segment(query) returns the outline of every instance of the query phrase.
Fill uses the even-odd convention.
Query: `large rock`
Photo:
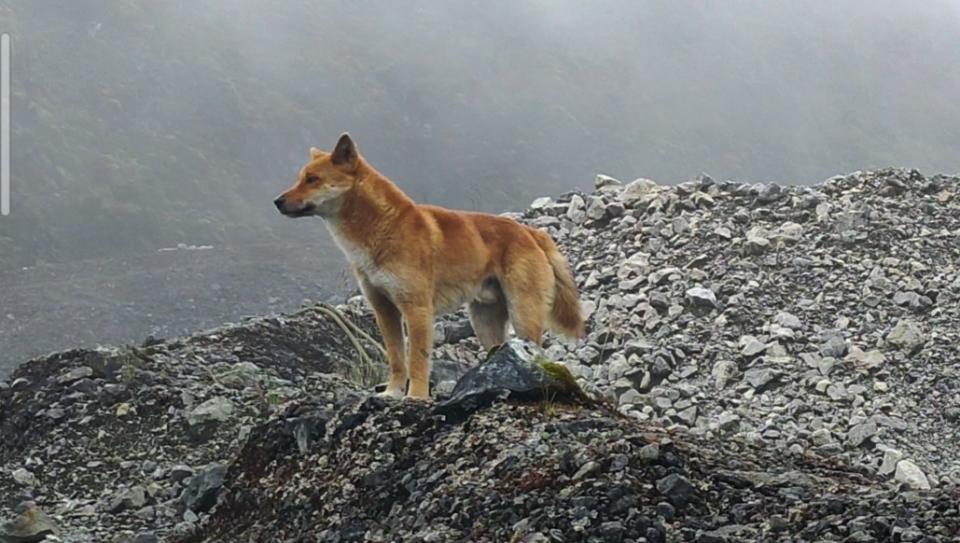
[[[585,401],[587,397],[565,366],[546,359],[537,345],[514,338],[502,346],[485,361],[465,374],[457,383],[449,398],[438,404],[437,409],[442,412],[471,411],[489,403],[495,399],[513,396],[528,399],[559,401]]]
[[[695,287],[687,290],[686,295],[688,301],[691,305],[710,308],[716,308],[718,305],[717,299],[715,294],[711,289],[700,287]]]
[[[713,377],[715,386],[718,390],[724,388],[727,384],[735,379],[739,374],[739,367],[735,362],[727,360],[720,360],[713,365],[711,373]]]
[[[657,481],[656,486],[659,491],[670,500],[670,502],[677,506],[684,506],[692,500],[696,495],[696,488],[692,485],[688,479],[678,474],[671,474]]]
[[[79,366],[81,367],[74,368],[64,373],[58,377],[58,382],[65,385],[86,378],[93,376],[93,370],[88,366]]]
[[[657,191],[659,187],[656,182],[649,179],[639,178],[627,184],[619,195],[620,201],[627,207],[631,207],[645,196],[653,192]]]
[[[195,475],[191,477],[181,497],[182,504],[186,509],[197,513],[207,511],[216,504],[218,494],[223,483],[226,472],[226,466],[218,463],[214,463],[204,468]]]
[[[753,358],[765,352],[767,348],[767,344],[750,335],[740,337],[739,343],[741,355],[747,358]]]
[[[779,311],[774,318],[774,323],[775,323],[787,329],[796,330],[802,329],[803,325],[801,320],[796,316],[785,311]]]
[[[918,349],[925,343],[926,339],[921,328],[916,322],[906,319],[901,319],[897,323],[886,336],[886,340],[891,344],[907,351],[912,352]]]
[[[595,189],[600,189],[614,187],[621,187],[622,183],[617,179],[607,175],[603,174],[597,174],[595,178],[594,185]]]
[[[105,504],[105,508],[108,512],[117,513],[126,510],[135,510],[144,506],[147,502],[146,491],[142,486],[136,485],[129,488],[125,488],[120,490],[111,496]]]
[[[756,389],[760,390],[764,390],[777,383],[781,373],[777,370],[771,368],[761,367],[748,369],[744,374],[744,380]]]
[[[11,475],[14,481],[18,484],[27,487],[36,487],[38,483],[36,476],[30,471],[25,468],[21,467],[12,471]]]
[[[868,421],[854,426],[848,431],[847,438],[847,443],[851,446],[856,447],[860,446],[877,434],[878,430],[877,424],[872,421]]]
[[[572,195],[566,215],[570,220],[576,224],[580,224],[584,222],[587,217],[585,201],[580,195]]]
[[[604,218],[607,214],[607,206],[602,197],[592,196],[588,198],[588,204],[586,213],[588,218],[596,221]]]
[[[911,460],[903,459],[897,463],[895,475],[895,480],[906,485],[910,488],[918,490],[929,490],[931,486],[924,472],[915,464]]]
[[[0,524],[0,543],[31,543],[44,541],[48,535],[56,535],[61,531],[56,523],[33,502],[23,502],[14,509],[15,517]]]
[[[190,425],[199,425],[214,422],[224,422],[230,419],[234,411],[234,407],[233,402],[226,398],[222,397],[214,397],[204,402],[192,410],[187,415],[187,420]]]
[[[824,357],[838,358],[836,359],[842,358],[846,355],[849,349],[849,346],[842,334],[835,332],[826,334],[820,346],[820,352]]]
[[[887,447],[877,448],[883,452],[882,462],[878,470],[878,474],[885,476],[888,476],[895,473],[898,463],[903,459],[903,454],[898,450]]]

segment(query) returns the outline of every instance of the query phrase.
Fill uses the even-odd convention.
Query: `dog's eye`
[[[320,181],[319,177],[315,175],[309,175],[305,178],[306,183],[312,184],[316,183]]]

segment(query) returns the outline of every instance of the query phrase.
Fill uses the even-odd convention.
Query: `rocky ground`
[[[562,397],[508,398],[451,411],[448,404],[390,403],[368,396],[378,376],[377,349],[321,305],[294,314],[254,319],[187,338],[119,349],[71,351],[27,362],[0,385],[0,515],[11,520],[0,528],[0,541],[54,541],[556,541],[960,541],[960,371],[955,348],[960,336],[960,178],[886,169],[835,177],[816,187],[752,185],[701,178],[669,188],[643,179],[624,184],[600,175],[595,193],[538,199],[519,219],[551,232],[572,262],[589,316],[589,337],[580,343],[547,342],[546,357],[563,362],[599,403],[568,403]],[[438,323],[434,387],[438,398],[454,391],[461,374],[484,357],[461,313]],[[356,299],[339,310],[366,331],[373,326]]]

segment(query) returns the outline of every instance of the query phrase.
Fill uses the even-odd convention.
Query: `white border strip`
[[[10,212],[10,71],[10,35],[5,33],[0,36],[0,215],[7,216]]]

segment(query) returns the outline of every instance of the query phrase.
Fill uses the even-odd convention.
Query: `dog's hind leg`
[[[469,303],[468,310],[470,322],[479,341],[487,352],[495,346],[505,343],[507,334],[507,325],[509,317],[505,298],[501,297],[499,300],[488,303],[476,300]]]

